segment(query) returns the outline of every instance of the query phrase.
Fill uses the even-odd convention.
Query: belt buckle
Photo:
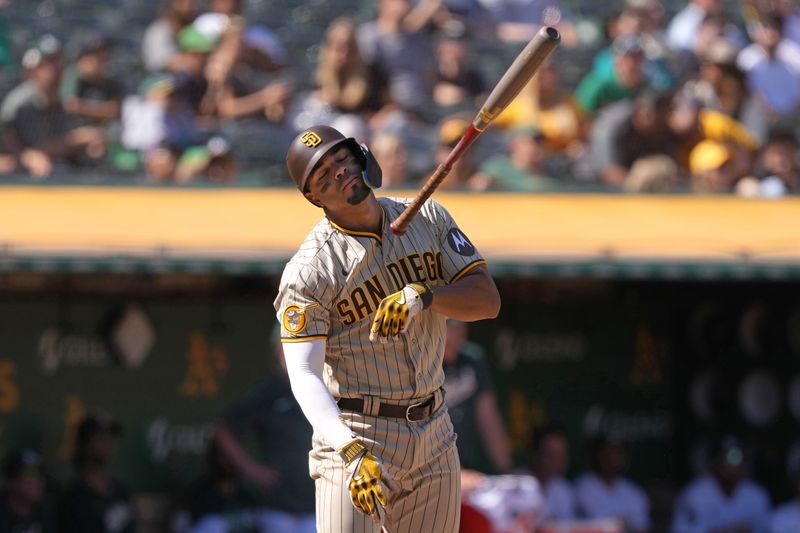
[[[420,402],[419,402],[409,405],[406,409],[405,417],[408,422],[417,422],[421,420],[415,420],[410,417],[412,408],[420,407],[425,404],[429,400],[424,400]]]
[[[432,405],[435,401],[434,396],[431,396],[426,399],[416,403],[409,405],[406,410],[406,415],[405,417],[408,422],[418,422],[428,417],[419,418],[419,420],[411,420],[410,415],[412,409],[418,407],[422,407],[430,404],[432,411]],[[429,410],[428,416],[432,413]]]

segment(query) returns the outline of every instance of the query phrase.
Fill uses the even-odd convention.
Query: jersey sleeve
[[[440,204],[430,199],[426,204],[426,214],[435,226],[441,254],[444,277],[451,284],[459,279],[473,268],[486,262],[473,244],[459,227],[446,209]]]
[[[298,342],[327,338],[330,324],[330,310],[334,292],[332,280],[311,264],[290,262],[284,270],[280,284],[279,291],[274,304],[281,330],[281,342]]]

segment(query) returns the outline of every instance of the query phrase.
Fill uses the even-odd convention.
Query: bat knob
[[[406,230],[398,227],[397,225],[396,227],[396,221],[390,224],[390,228],[393,234],[397,236],[403,236]]]

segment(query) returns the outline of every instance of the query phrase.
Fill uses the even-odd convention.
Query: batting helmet
[[[289,174],[301,192],[305,191],[306,184],[315,167],[325,154],[342,144],[347,144],[362,166],[362,177],[367,186],[374,189],[380,187],[382,180],[381,170],[376,160],[369,150],[351,137],[346,137],[337,130],[329,126],[317,125],[306,129],[297,136],[291,144],[287,154],[286,162]]]

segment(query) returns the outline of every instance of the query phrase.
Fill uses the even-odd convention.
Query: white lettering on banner
[[[571,362],[571,363],[583,361],[586,357],[587,351],[587,343],[585,338],[580,332],[520,332],[507,328],[501,328],[495,340],[495,352],[500,362],[500,366],[505,370],[510,370],[516,367],[519,362],[552,363]]]
[[[109,362],[108,349],[102,339],[90,335],[64,334],[56,328],[48,328],[39,336],[38,350],[42,371],[46,374],[53,374],[63,366],[68,367],[97,367],[106,366]]]
[[[583,428],[586,435],[604,434],[619,437],[629,442],[638,442],[648,440],[656,440],[667,439],[671,437],[673,427],[672,418],[669,412],[664,410],[629,412],[619,412],[609,411],[604,406],[594,405],[589,408],[584,418]]]
[[[166,418],[162,417],[153,420],[147,429],[147,443],[150,451],[150,455],[154,462],[164,462],[172,453],[202,456],[206,453],[213,431],[213,424],[208,423],[198,425],[174,424]]]

